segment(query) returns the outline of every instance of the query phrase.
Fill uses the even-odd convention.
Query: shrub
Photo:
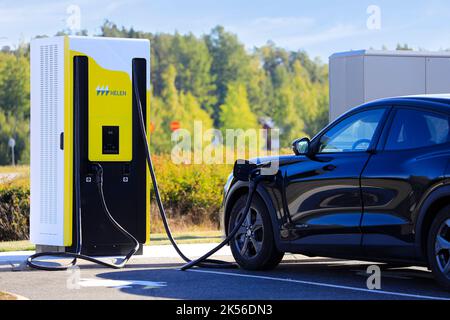
[[[178,229],[186,229],[186,226],[204,226],[205,228],[218,227],[219,219],[219,211],[223,194],[223,188],[227,178],[232,170],[232,165],[180,164],[175,164],[171,161],[170,156],[153,156],[155,171],[157,177],[163,203],[171,221],[176,225]],[[154,190],[151,187],[152,217],[159,216],[155,202]],[[158,223],[154,217],[153,222],[153,228],[158,227]]]
[[[0,187],[0,241],[4,241],[23,240],[28,239],[29,233],[29,210],[30,206],[29,201],[29,187],[11,186],[9,187]]]

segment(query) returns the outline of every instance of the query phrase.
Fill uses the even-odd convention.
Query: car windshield
[[[384,112],[384,109],[376,109],[378,110],[365,111],[349,117],[333,127],[321,137],[320,149],[318,150],[322,153],[349,152],[363,151],[367,150],[370,144],[381,117]]]

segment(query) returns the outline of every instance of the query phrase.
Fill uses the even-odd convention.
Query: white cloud
[[[248,48],[265,44],[269,39],[278,45],[292,50],[305,49],[325,43],[347,38],[364,35],[370,32],[365,26],[358,27],[352,24],[336,23],[333,25],[325,26],[313,18],[304,16],[296,17],[284,16],[286,17],[261,17],[230,26],[226,26],[228,30],[237,33],[240,39],[245,43]]]
[[[11,7],[7,8],[3,7],[0,7],[0,26],[11,24],[19,25],[23,22],[28,23],[31,21],[36,21],[42,18],[47,18],[50,16],[54,16],[60,12],[65,12],[64,10],[65,6],[58,2],[59,3],[47,3],[44,5],[36,3],[33,4],[23,5],[19,7]]]
[[[302,47],[320,44],[326,42],[368,34],[370,32],[365,28],[359,28],[353,25],[347,24],[337,24],[326,29],[319,31],[313,31],[305,33],[301,33],[294,35],[283,37],[278,38],[275,42],[282,46],[295,47]]]
[[[313,18],[305,17],[259,17],[248,21],[244,21],[235,25],[228,25],[227,29],[233,32],[235,32],[244,37],[252,37],[256,39],[261,35],[270,35],[276,37],[300,30],[309,29],[315,25],[315,21]]]
[[[315,22],[314,18],[306,17],[262,17],[251,20],[249,24],[250,27],[258,28],[262,28],[272,30],[276,30],[280,29],[285,30],[285,28],[307,28],[313,26]]]

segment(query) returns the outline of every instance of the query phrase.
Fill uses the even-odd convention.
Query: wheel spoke
[[[445,266],[446,267],[444,267],[442,272],[447,275],[448,274],[450,273],[450,258],[449,258]]]
[[[258,228],[263,226],[263,222],[260,214],[257,213],[255,219],[254,223],[253,224],[254,229]]]
[[[243,245],[240,251],[240,253],[243,257],[245,255],[248,249],[249,243],[249,238],[246,237],[244,241]]]
[[[255,232],[261,229],[263,229],[263,225],[254,225],[253,228],[253,232]]]
[[[251,208],[244,218],[244,223],[239,228],[235,238],[235,242],[239,251],[240,255],[247,258],[252,258],[260,252],[262,248],[262,236],[264,229],[264,225],[261,214],[254,208]],[[245,212],[242,211],[239,220]]]
[[[450,229],[450,219],[447,219],[445,223],[447,227],[449,227]]]
[[[258,253],[259,253],[261,249],[262,244],[263,243],[258,241],[253,237],[250,238],[253,246],[257,254]]]
[[[450,242],[439,235],[436,239],[436,254],[439,254],[440,251],[445,250],[450,250]]]
[[[252,210],[249,210],[245,219],[246,226],[251,226],[252,224]]]

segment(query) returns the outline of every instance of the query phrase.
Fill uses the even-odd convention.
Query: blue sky
[[[208,0],[79,0],[64,1],[43,0],[0,0],[0,46],[7,45],[15,46],[22,40],[28,41],[32,36],[44,34],[52,35],[66,27],[67,9],[71,4],[78,5],[81,10],[81,27],[88,30],[91,36],[99,32],[99,27],[106,18],[120,25],[153,32],[192,32],[197,35],[208,33],[215,25],[222,24],[227,30],[237,33],[242,42],[250,49],[263,44],[270,40],[282,47],[293,50],[303,49],[313,56],[318,56],[325,62],[333,52],[382,47],[395,48],[397,43],[408,43],[411,47],[432,50],[440,50],[450,48],[450,1],[444,0],[388,0],[316,0],[312,1],[296,0],[224,0],[220,1]],[[370,15],[366,9],[371,5],[376,5],[381,11],[381,29],[370,30],[366,24]]]

